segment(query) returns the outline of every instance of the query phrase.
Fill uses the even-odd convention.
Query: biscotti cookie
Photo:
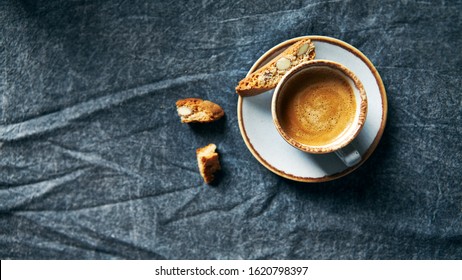
[[[252,96],[269,90],[275,88],[285,73],[295,66],[305,61],[313,60],[315,57],[315,47],[310,39],[301,39],[290,46],[280,54],[259,69],[240,81],[235,91],[241,96]]]
[[[205,123],[215,121],[223,117],[224,113],[223,109],[218,105],[210,101],[204,100],[197,98],[188,98],[186,99],[179,100],[176,102],[177,112],[181,119],[181,122],[186,123],[198,122]]]
[[[206,146],[198,149],[197,148],[196,153],[200,174],[208,185],[210,183],[214,180],[214,175],[216,171],[220,170],[221,168],[219,161],[219,156],[215,149],[217,148],[215,144],[210,144]]]

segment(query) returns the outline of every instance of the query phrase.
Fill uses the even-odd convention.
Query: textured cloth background
[[[77,1],[57,1],[7,0],[0,3],[0,258],[41,259],[339,259],[462,259],[462,1]],[[344,40],[362,51],[375,65],[384,81],[389,101],[388,121],[382,140],[369,160],[352,174],[332,182],[313,184],[296,183],[276,176],[258,163],[247,149],[238,129],[236,84],[260,55],[282,41],[302,35],[324,35]],[[205,125],[181,125],[175,109],[176,99],[198,97],[214,101],[225,109],[226,117],[216,123]],[[197,168],[194,149],[215,142],[220,152],[223,170],[215,186],[204,185]]]

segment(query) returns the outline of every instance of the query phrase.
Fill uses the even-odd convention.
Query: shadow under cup
[[[298,149],[307,153],[320,154],[335,152],[347,166],[352,166],[360,162],[361,157],[358,151],[350,144],[357,136],[365,123],[367,111],[367,98],[363,85],[353,72],[344,66],[336,62],[325,60],[315,60],[299,64],[285,74],[274,91],[272,102],[272,117],[277,130],[286,142]]]

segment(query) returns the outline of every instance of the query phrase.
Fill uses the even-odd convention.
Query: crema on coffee
[[[335,70],[323,66],[319,67],[313,67],[295,74],[284,86],[284,93],[279,96],[278,116],[280,125],[287,135],[300,143],[312,146],[323,146],[334,142],[342,136],[349,128],[352,124],[354,120],[356,112],[356,102],[354,93],[352,88],[346,79],[339,73]]]

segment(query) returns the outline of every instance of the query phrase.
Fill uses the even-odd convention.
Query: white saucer
[[[291,39],[275,46],[259,58],[249,71],[248,75],[256,70],[296,41],[306,37],[311,39],[315,45],[316,59],[326,59],[338,62],[349,68],[359,77],[365,88],[368,100],[368,110],[366,122],[362,130],[353,143],[357,148],[362,156],[362,161],[352,167],[346,167],[334,153],[328,154],[316,155],[303,152],[293,147],[284,141],[274,126],[271,113],[271,102],[273,90],[251,97],[239,97],[238,104],[238,120],[241,133],[246,145],[257,160],[269,170],[281,176],[292,180],[304,182],[319,182],[332,180],[344,176],[358,168],[374,151],[383,133],[385,126],[387,114],[387,99],[385,89],[381,78],[374,66],[367,57],[354,47],[342,41],[333,38],[321,36],[305,36]]]

